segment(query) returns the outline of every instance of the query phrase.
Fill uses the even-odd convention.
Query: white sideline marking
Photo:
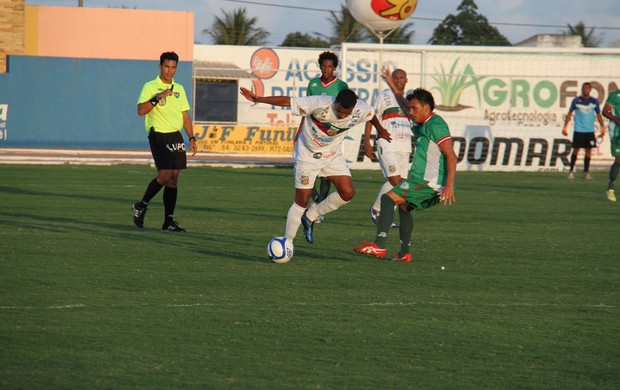
[[[418,305],[453,306],[469,306],[473,307],[477,306],[486,307],[550,307],[583,308],[619,308],[620,305],[611,305],[602,303],[578,305],[547,303],[531,303],[519,302],[479,304],[473,303],[443,302],[429,301],[427,302],[380,302],[358,303],[290,303],[284,306],[414,306]],[[111,307],[143,307],[154,306],[147,304],[122,304],[100,305],[68,304],[66,305],[38,306],[0,306],[0,310],[54,310]],[[158,306],[173,308],[227,306],[254,306],[254,303],[248,304],[242,304],[232,303],[224,304],[217,302],[212,303],[164,304]]]

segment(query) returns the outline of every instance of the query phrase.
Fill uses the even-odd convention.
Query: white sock
[[[386,193],[390,191],[393,187],[389,181],[386,181],[382,186],[372,206],[374,210],[379,211],[380,211],[381,197]]]
[[[293,203],[288,212],[285,230],[285,237],[290,240],[293,241],[296,236],[298,229],[301,224],[301,218],[306,209],[300,206],[295,203]]]
[[[319,203],[309,208],[307,212],[307,216],[311,221],[315,221],[321,215],[325,215],[332,212],[336,210],[342,206],[348,203],[348,201],[344,201],[339,195],[336,190],[330,194],[326,199]]]

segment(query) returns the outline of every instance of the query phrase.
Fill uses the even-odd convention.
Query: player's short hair
[[[319,66],[321,66],[323,61],[326,60],[332,60],[334,67],[338,68],[339,61],[337,56],[334,52],[326,51],[322,53],[319,56],[318,60]]]
[[[592,84],[589,82],[585,82],[582,84],[582,88],[586,86],[588,86],[592,88]]]
[[[413,99],[417,99],[420,103],[429,105],[432,111],[434,110],[435,106],[433,95],[428,91],[422,88],[416,88],[413,92],[408,94],[406,98],[409,102]]]
[[[336,97],[335,102],[340,104],[341,107],[348,109],[355,107],[357,100],[357,96],[355,92],[349,89],[342,89]]]
[[[176,62],[178,65],[179,56],[174,52],[165,52],[161,54],[160,59],[160,65],[163,65],[164,61],[167,60],[172,60]]]

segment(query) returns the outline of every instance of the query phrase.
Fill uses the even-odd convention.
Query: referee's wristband
[[[154,106],[156,106],[159,102],[160,97],[158,93],[149,100],[149,102]]]

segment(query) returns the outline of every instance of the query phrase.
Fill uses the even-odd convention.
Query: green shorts
[[[610,149],[612,157],[615,157],[620,156],[620,131],[618,134],[614,134],[614,135],[615,136],[610,139],[611,143],[611,145]]]
[[[439,203],[440,201],[438,192],[427,185],[427,182],[420,183],[412,182],[408,180],[403,180],[391,190],[395,193],[404,198],[407,202],[410,209],[427,209]]]

